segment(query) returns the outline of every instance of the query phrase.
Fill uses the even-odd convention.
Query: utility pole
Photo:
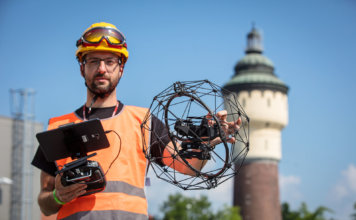
[[[12,170],[11,177],[12,181],[11,190],[11,203],[10,220],[32,220],[33,190],[33,169],[31,165],[31,161],[34,150],[34,135],[35,131],[34,122],[35,117],[34,110],[34,101],[35,91],[32,89],[11,89],[10,92],[11,112],[13,119],[12,142],[13,140],[12,153]]]

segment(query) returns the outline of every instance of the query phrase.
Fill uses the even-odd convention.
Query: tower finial
[[[255,27],[255,22],[252,22],[252,30],[248,33],[247,38],[247,44],[246,53],[262,53],[263,51],[262,38],[259,32]]]

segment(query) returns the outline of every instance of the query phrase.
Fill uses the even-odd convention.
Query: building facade
[[[233,203],[241,208],[241,213],[244,220],[281,220],[281,212],[279,195],[278,172],[278,164],[282,157],[281,148],[281,131],[288,123],[288,86],[277,77],[274,72],[274,65],[263,53],[262,37],[257,29],[253,28],[247,36],[247,45],[246,54],[235,66],[235,73],[231,80],[224,85],[224,88],[233,92],[238,96],[238,100],[243,107],[250,119],[250,149],[243,166],[234,181],[234,199]]]
[[[36,133],[43,130],[43,125],[40,123],[32,123],[31,133],[33,133],[31,141],[26,143],[32,143],[31,146],[25,146],[31,149],[25,152],[19,146],[18,150],[15,142],[22,140],[21,136],[26,132],[20,127],[28,126],[22,121],[17,121],[12,118],[0,116],[0,130],[1,148],[0,159],[1,163],[0,170],[0,178],[12,180],[12,184],[0,183],[1,196],[0,211],[0,219],[7,220],[25,220],[29,219],[37,220],[41,219],[41,213],[36,200],[40,190],[40,171],[32,166],[28,161],[24,163],[22,152],[30,161],[38,145],[35,136]],[[31,181],[30,182],[23,179],[24,176],[31,177],[26,179]],[[13,132],[16,128],[19,132]]]

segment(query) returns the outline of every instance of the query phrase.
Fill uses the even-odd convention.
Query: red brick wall
[[[239,174],[235,177],[234,184],[234,205],[240,206],[243,220],[281,220],[281,210],[279,196],[278,171],[278,162],[263,161],[247,163],[242,167]]]

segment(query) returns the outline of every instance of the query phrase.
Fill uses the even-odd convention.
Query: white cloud
[[[356,166],[355,166],[352,164],[351,163],[346,171],[342,171],[342,174],[346,181],[346,183],[351,193],[356,194]]]
[[[295,176],[286,176],[280,175],[279,180],[281,189],[282,188],[287,188],[292,186],[296,186],[300,184],[301,181],[299,177]]]
[[[333,215],[340,219],[349,219],[352,212],[353,214],[353,205],[356,201],[356,167],[354,164],[350,164],[346,170],[341,171],[340,175],[340,179],[336,181],[336,184],[332,188],[329,194],[327,201],[327,207],[329,207],[334,211]]]
[[[356,195],[356,166],[352,164],[350,164],[346,170],[341,171],[341,177],[339,181],[337,183],[332,190],[332,194],[335,199],[341,200],[347,197]]]
[[[333,197],[339,200],[346,196],[348,194],[347,190],[348,191],[346,186],[341,183],[343,181],[341,181],[336,185],[335,185],[333,189],[333,193],[331,194],[335,195]]]
[[[301,181],[300,177],[291,175],[287,176],[280,174],[279,179],[281,202],[288,202],[290,206],[294,209],[300,206],[301,202],[302,202],[303,196],[299,188]]]

